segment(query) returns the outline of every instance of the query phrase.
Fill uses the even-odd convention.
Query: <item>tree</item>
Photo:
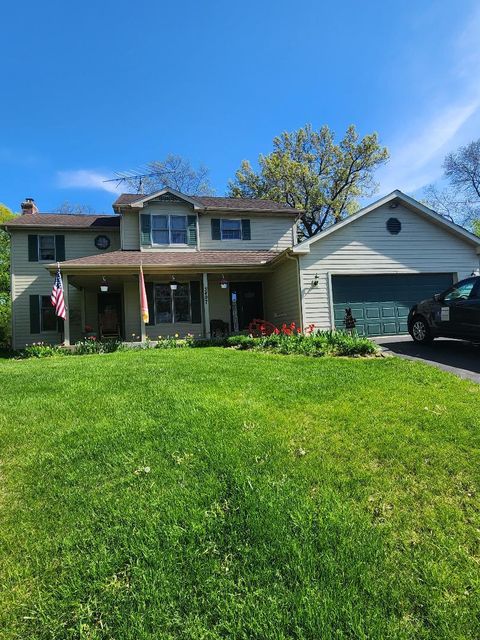
[[[66,214],[72,215],[87,214],[91,214],[95,213],[95,210],[89,204],[73,203],[67,200],[60,204],[57,208],[53,209],[53,213]]]
[[[353,125],[349,126],[340,143],[335,143],[333,132],[326,125],[316,132],[309,123],[305,127],[293,132],[285,132],[273,139],[273,150],[269,155],[259,155],[259,172],[254,171],[249,162],[244,160],[235,175],[235,179],[229,183],[229,192],[232,197],[267,198],[303,210],[301,232],[304,237],[312,236],[331,224],[336,223],[359,208],[358,199],[376,192],[377,186],[373,179],[374,170],[388,160],[388,150],[380,145],[376,132],[360,139]]]
[[[476,225],[478,230],[480,218],[480,138],[448,154],[443,161],[444,177],[448,184],[446,188],[441,189],[434,185],[428,186],[424,191],[424,197],[428,205],[447,218],[473,229]]]
[[[10,239],[8,234],[4,231],[0,229],[0,344],[6,342],[10,334]],[[6,222],[14,217],[13,212],[7,207],[0,203],[0,224]]]
[[[140,180],[138,177],[132,177],[126,181],[129,186],[137,192],[150,193],[166,188],[170,188],[188,195],[210,195],[214,193],[210,183],[209,176],[209,170],[201,164],[197,169],[193,168],[188,160],[177,155],[169,154],[163,161],[153,161],[148,163],[143,173],[148,174],[154,174]]]

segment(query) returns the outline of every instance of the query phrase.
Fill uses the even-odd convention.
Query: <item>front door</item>
[[[262,283],[258,281],[251,282],[234,282],[230,283],[231,327],[235,331],[235,313],[238,319],[238,330],[245,330],[253,319],[263,319],[263,298]]]
[[[98,314],[99,318],[104,317],[108,318],[108,323],[113,327],[115,324],[115,318],[119,325],[121,334],[123,337],[122,297],[121,293],[117,292],[113,292],[109,293],[98,293]]]

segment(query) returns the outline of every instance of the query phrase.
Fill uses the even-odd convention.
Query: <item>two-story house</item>
[[[272,201],[186,195],[167,189],[150,195],[124,194],[113,203],[114,215],[64,215],[39,213],[31,198],[22,203],[22,215],[2,226],[11,234],[12,338],[14,349],[37,341],[71,344],[89,332],[101,336],[107,316],[114,323],[122,340],[131,341],[177,334],[209,336],[216,326],[230,332],[243,331],[255,317],[280,325],[293,322],[302,327],[312,324],[321,329],[343,328],[345,308],[351,306],[359,332],[368,335],[404,333],[409,306],[446,288],[479,268],[480,239],[398,190],[297,245],[298,211]],[[57,262],[61,267],[68,313],[65,322],[59,322],[49,301]],[[149,324],[143,324],[140,311],[140,268],[144,272],[149,308]]]
[[[124,194],[113,203],[114,215],[64,215],[39,213],[31,198],[22,203],[22,215],[5,226],[11,235],[12,313],[12,341],[15,349],[36,341],[73,343],[81,338],[87,328],[98,335],[104,312],[117,317],[121,337],[127,341],[179,334],[210,335],[210,327],[224,323],[224,328],[244,330],[253,318],[264,318],[276,322],[300,322],[298,290],[298,265],[284,251],[295,244],[297,211],[274,202],[215,197],[190,197],[167,189],[148,196]],[[56,262],[60,262],[68,313],[65,322],[57,321],[49,299]],[[140,265],[143,269],[149,305],[149,323],[145,326],[140,315],[139,279]]]

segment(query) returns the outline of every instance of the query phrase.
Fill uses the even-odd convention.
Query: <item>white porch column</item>
[[[86,320],[86,313],[85,292],[85,288],[83,287],[81,288],[80,301],[81,325],[81,332],[82,336],[85,332]]]
[[[210,338],[211,334],[210,329],[210,321],[209,304],[208,281],[208,276],[207,272],[202,274],[203,294],[202,298],[203,300],[203,307],[204,329],[205,337]]]
[[[69,288],[68,275],[63,275],[63,288],[64,300],[66,312],[66,316],[64,322],[64,346],[70,346],[70,320],[69,297]]]

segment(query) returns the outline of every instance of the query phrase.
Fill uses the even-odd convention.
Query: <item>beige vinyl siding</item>
[[[127,211],[121,217],[121,247],[125,250],[139,250],[140,248],[139,213]]]
[[[62,339],[58,332],[30,334],[30,295],[50,295],[53,284],[53,278],[46,268],[46,262],[28,262],[28,234],[53,235],[65,235],[65,255],[67,260],[89,255],[104,253],[96,248],[94,242],[97,235],[107,235],[111,241],[111,246],[107,251],[119,249],[119,230],[98,231],[62,230],[11,230],[13,283],[12,298],[12,318],[14,338],[14,348],[21,348],[27,344],[40,341],[52,343],[57,343]],[[71,323],[71,341],[78,340],[82,332],[81,321],[81,298],[80,291],[69,285],[68,293]]]
[[[264,289],[265,311],[265,318],[279,328],[284,323],[288,324],[295,322],[297,326],[301,324],[301,314],[299,296],[299,288],[298,265],[296,258],[292,259],[285,259],[278,265],[273,273],[268,274],[265,278]]]
[[[288,215],[269,215],[251,214],[247,212],[235,214],[209,213],[199,215],[199,224],[200,246],[201,250],[281,250],[290,247],[294,244],[295,227],[294,216]],[[250,219],[251,240],[212,240],[211,231],[211,218]]]
[[[469,276],[480,262],[475,247],[454,235],[449,231],[401,205],[393,209],[385,205],[310,245],[310,253],[300,255],[301,285],[304,327],[313,322],[318,327],[324,329],[332,327],[329,275],[337,274],[352,275],[358,274],[455,273],[459,279]],[[402,224],[402,231],[397,235],[391,235],[386,229],[386,221],[391,217],[398,218]],[[313,287],[312,282],[318,274],[318,287]]]

